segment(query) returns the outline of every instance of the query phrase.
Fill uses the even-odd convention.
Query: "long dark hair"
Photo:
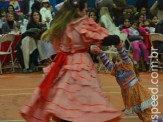
[[[13,13],[15,13],[15,9],[13,5],[8,5],[7,10],[7,14],[9,12],[8,9],[10,6],[13,8]]]
[[[80,18],[81,16],[77,14],[76,10],[77,8],[81,11],[85,8],[86,0],[67,0],[63,5],[60,10],[56,13],[52,22],[51,25],[50,29],[45,32],[42,36],[42,40],[53,41],[51,40],[55,41],[58,40],[65,29],[68,23],[69,23],[75,19]]]
[[[35,12],[39,14],[40,17],[39,22],[43,21],[40,19],[42,18],[40,12],[38,10],[34,10],[34,12],[33,10],[30,16],[30,21],[31,23],[35,23],[33,16],[33,15]]]

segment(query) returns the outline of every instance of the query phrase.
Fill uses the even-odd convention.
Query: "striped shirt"
[[[115,76],[118,84],[119,84],[121,88],[126,89],[134,85],[138,80],[136,76],[134,71],[133,70],[132,63],[130,59],[123,48],[122,48],[119,50],[118,51],[123,61],[124,68],[123,66],[122,69],[124,69],[120,72],[115,72]],[[114,66],[108,59],[105,53],[104,52],[100,52],[100,54],[99,55],[103,63],[107,69],[111,72],[114,70]],[[125,66],[130,67],[129,68],[129,70],[125,70]]]

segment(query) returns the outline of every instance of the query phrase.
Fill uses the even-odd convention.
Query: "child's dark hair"
[[[123,23],[127,20],[130,22],[131,21],[129,17],[123,17],[122,23]]]
[[[133,20],[131,23],[131,25],[135,24],[139,25],[139,22],[137,20]]]

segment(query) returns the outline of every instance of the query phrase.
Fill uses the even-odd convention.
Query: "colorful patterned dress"
[[[130,59],[123,48],[122,48],[119,50],[118,51],[123,61],[121,65],[122,66],[122,70],[121,72],[117,72],[115,69],[113,64],[108,61],[107,57],[104,52],[101,52],[99,55],[102,61],[105,66],[111,73],[111,74],[115,76],[117,82],[120,86],[125,108],[125,113],[129,115],[133,114],[134,111],[137,114],[141,120],[146,121],[150,121],[151,119],[151,110],[152,104],[151,106],[152,100],[150,94],[143,86],[141,82],[138,79],[135,74],[132,61]]]
[[[58,57],[60,59],[59,66],[63,65],[60,70],[54,68],[57,63],[55,62],[48,67],[44,69],[45,75],[45,79],[49,79],[54,71],[56,74],[56,70],[58,70],[56,77],[52,77],[52,82],[50,82],[50,87],[48,92],[43,88],[47,86],[49,80],[44,80],[39,87],[36,88],[28,104],[23,107],[20,111],[21,115],[29,122],[47,122],[51,118],[56,121],[60,118],[70,121],[75,122],[95,122],[116,121],[116,122],[120,120],[121,112],[118,111],[111,105],[103,94],[101,89],[99,80],[91,58],[88,52],[84,51],[88,49],[89,45],[94,43],[96,44],[100,44],[102,39],[108,36],[108,32],[103,28],[97,24],[91,19],[85,16],[68,24],[66,29],[59,43],[54,44],[55,51],[64,58]],[[45,81],[45,83],[43,86],[42,84]],[[66,63],[65,60],[62,59],[66,59]]]

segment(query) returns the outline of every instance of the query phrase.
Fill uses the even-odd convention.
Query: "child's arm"
[[[131,62],[131,60],[122,46],[122,43],[119,43],[121,44],[114,46],[118,49],[117,50],[119,53],[123,61],[123,62],[127,64]]]
[[[99,54],[98,54],[102,62],[108,70],[110,73],[113,69],[113,64],[111,63],[110,62],[107,57],[105,53],[101,51]]]

